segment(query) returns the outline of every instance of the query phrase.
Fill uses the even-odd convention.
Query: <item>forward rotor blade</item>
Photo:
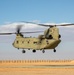
[[[23,33],[27,33],[25,34],[32,33],[39,33],[44,31],[35,31],[33,32],[20,32]]]
[[[23,25],[18,25],[16,28],[17,33],[20,33],[20,31]]]
[[[19,33],[24,33],[28,34],[33,33],[39,33],[44,31],[35,31],[33,32],[21,32]],[[19,34],[17,33],[0,33],[0,35],[8,35],[15,34]]]
[[[0,33],[0,35],[9,35],[14,34],[16,33]]]

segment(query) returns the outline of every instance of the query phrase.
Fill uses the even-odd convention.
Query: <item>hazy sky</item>
[[[18,21],[35,21],[41,23],[56,23],[54,24],[61,23],[74,23],[74,0],[0,0],[0,32],[5,31],[9,31],[9,32],[14,29],[14,31],[16,31],[14,27],[13,24],[8,25],[10,24],[7,23],[13,23],[11,22],[16,23]],[[18,50],[12,46],[12,44],[15,39],[15,35],[7,36],[0,36],[0,60],[11,59],[11,60],[14,59],[21,59],[21,60],[25,59],[29,60],[27,59],[45,59],[45,60],[49,59],[53,60],[54,59],[74,59],[74,26],[72,27],[60,27],[59,30],[60,28],[60,33],[62,37],[61,39],[62,41],[58,46],[56,49],[58,51],[55,53],[52,51],[54,50],[46,51],[44,54],[40,51],[35,52],[37,53],[32,53],[32,51],[26,51],[26,53],[24,54],[22,54],[22,50]],[[40,34],[32,34],[26,35],[25,33],[25,36],[31,36],[29,35],[36,36]],[[39,30],[39,28],[34,27],[36,28],[31,28],[31,31],[37,29]],[[26,30],[29,31],[30,31],[30,28],[28,28],[29,27],[28,25]],[[40,27],[40,30],[45,30],[46,28],[41,29]]]

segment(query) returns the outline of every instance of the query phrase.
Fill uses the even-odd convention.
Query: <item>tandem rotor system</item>
[[[16,30],[16,32],[2,33],[0,33],[0,35],[9,35],[16,34],[16,38],[13,44],[14,47],[19,49],[23,49],[22,52],[25,53],[26,51],[24,49],[29,49],[30,50],[31,49],[35,54],[36,50],[42,50],[43,53],[45,53],[45,50],[53,49],[54,52],[56,52],[56,49],[55,49],[61,41],[60,39],[61,35],[59,33],[59,28],[58,30],[57,26],[74,26],[74,23],[68,24],[64,24],[54,25],[48,24],[50,25],[44,24],[40,24],[32,22],[20,21],[20,22],[24,23],[35,24],[35,25],[47,27],[48,29],[47,28],[44,32],[45,33],[41,35],[37,35],[39,36],[35,38],[29,37],[25,37],[27,38],[23,37],[23,33],[24,34],[39,33],[44,31],[35,31],[31,32],[33,31],[29,32],[21,32],[21,30],[24,25],[17,25]]]

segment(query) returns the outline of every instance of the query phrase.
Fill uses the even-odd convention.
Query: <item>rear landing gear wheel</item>
[[[42,50],[42,53],[45,53],[45,50]]]
[[[22,53],[25,53],[27,51],[23,50],[22,49]]]
[[[54,49],[54,52],[56,52],[56,49]]]
[[[33,53],[37,52],[35,51],[37,50],[33,50]]]

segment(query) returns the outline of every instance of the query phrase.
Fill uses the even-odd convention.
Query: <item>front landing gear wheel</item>
[[[27,51],[23,50],[22,49],[22,53],[25,53]]]
[[[37,52],[35,51],[37,50],[33,50],[33,53]]]
[[[56,49],[54,49],[54,52],[56,52]]]
[[[45,50],[42,50],[42,53],[45,53]]]

